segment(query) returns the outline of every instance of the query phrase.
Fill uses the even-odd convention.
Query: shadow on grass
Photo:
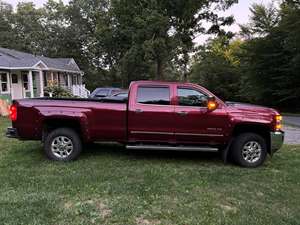
[[[214,152],[201,152],[181,151],[145,150],[129,150],[125,148],[125,147],[121,145],[115,144],[93,143],[95,144],[90,144],[84,147],[84,149],[79,159],[84,158],[103,156],[122,157],[126,157],[138,159],[157,160],[170,160],[195,161],[206,162],[210,161],[212,162],[218,161],[222,164],[222,161],[220,153]]]

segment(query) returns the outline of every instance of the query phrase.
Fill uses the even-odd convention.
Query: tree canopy
[[[224,26],[230,25],[235,21],[232,16],[225,17],[219,16],[219,11],[225,11],[238,0],[72,0],[66,5],[60,0],[49,0],[42,8],[38,8],[31,2],[20,2],[15,9],[7,2],[0,0],[0,46],[52,57],[70,57],[74,58],[86,75],[86,84],[91,89],[101,86],[114,86],[127,87],[132,80],[148,79],[193,81],[205,86],[225,100],[245,101],[290,109],[300,108],[300,45],[300,6],[299,1],[289,0],[283,0],[279,7],[272,5],[253,4],[250,9],[251,14],[249,23],[241,25],[241,32],[237,34],[225,31]],[[194,37],[208,33],[212,37],[203,45],[195,47]]]

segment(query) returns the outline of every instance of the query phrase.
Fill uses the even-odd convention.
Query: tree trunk
[[[156,80],[162,80],[164,79],[163,68],[163,64],[162,60],[158,58],[157,61],[157,69],[156,76]]]
[[[187,82],[188,71],[187,70],[187,64],[185,64],[184,67],[183,75],[182,78],[183,82]]]

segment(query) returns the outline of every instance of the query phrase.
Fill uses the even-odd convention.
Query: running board
[[[186,146],[172,146],[154,145],[128,145],[127,144],[126,149],[135,150],[161,150],[180,151],[188,151],[207,152],[218,152],[219,149],[218,148],[208,147],[204,147]]]

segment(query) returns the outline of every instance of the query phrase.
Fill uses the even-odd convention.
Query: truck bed
[[[45,129],[45,125],[50,126],[55,123],[68,123],[65,125],[73,124],[79,129],[84,140],[88,142],[93,141],[108,141],[112,140],[117,141],[124,141],[126,138],[127,105],[126,101],[122,101],[119,99],[102,99],[100,100],[94,99],[64,98],[66,99],[40,98],[31,99],[15,100],[14,103],[18,108],[18,116],[17,120],[13,122],[13,127],[18,127],[18,134],[24,139],[29,139],[38,140],[42,138],[41,135]]]

